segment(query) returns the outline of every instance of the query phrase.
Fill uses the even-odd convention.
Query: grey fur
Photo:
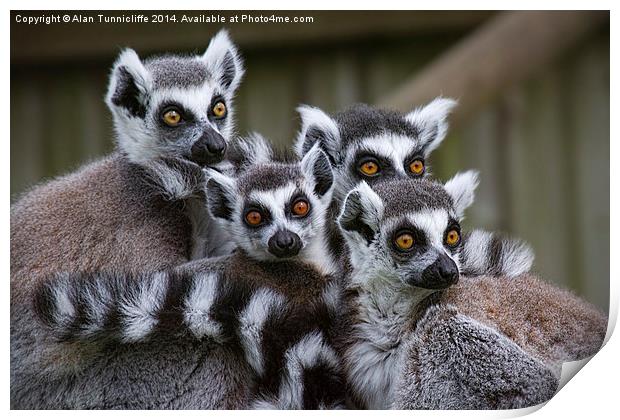
[[[606,319],[599,311],[569,293],[522,273],[509,278],[501,276],[461,277],[457,285],[432,280],[443,278],[439,271],[428,271],[437,261],[427,255],[442,255],[460,268],[463,248],[451,248],[445,243],[444,231],[455,228],[466,203],[472,203],[476,177],[464,174],[446,183],[444,193],[438,191],[440,184],[424,180],[387,182],[376,185],[376,192],[363,184],[349,194],[360,211],[355,213],[358,222],[352,224],[349,213],[343,212],[339,220],[351,252],[351,271],[346,282],[347,313],[339,330],[343,332],[340,350],[343,356],[353,400],[364,408],[517,408],[541,402],[551,397],[557,385],[561,363],[590,356],[599,349],[606,331]],[[479,255],[486,270],[519,272],[531,262],[530,248],[515,246],[513,241],[491,236],[491,245],[487,236],[474,234],[465,242],[466,252],[490,246],[494,261],[484,262],[485,255]],[[394,231],[418,228],[413,247],[408,252],[393,252]],[[368,242],[358,240],[361,223],[372,233]],[[428,193],[437,199],[429,208],[422,203]],[[429,273],[418,283],[419,270]],[[438,308],[433,305],[450,305],[449,309]],[[400,372],[398,381],[392,376],[394,371]],[[462,203],[459,211],[455,210],[454,203]]]
[[[397,389],[392,409],[511,409],[532,406],[545,402],[553,396],[558,386],[558,379],[552,370],[543,366],[540,361],[527,354],[513,342],[495,330],[457,312],[455,308],[448,306],[436,306],[429,309],[413,331],[406,345],[405,365]]]
[[[193,339],[204,339],[223,349],[218,353],[223,359],[208,359],[212,369],[221,369],[239,362],[237,358],[225,358],[224,350],[245,355],[239,369],[241,375],[253,374],[246,379],[252,397],[236,408],[267,405],[277,408],[303,408],[336,407],[342,405],[342,387],[339,365],[326,328],[329,319],[334,317],[334,301],[324,302],[323,297],[335,282],[334,278],[316,270],[318,255],[304,253],[305,249],[313,249],[313,241],[323,244],[321,234],[300,234],[303,238],[303,248],[296,256],[284,259],[267,258],[256,248],[260,242],[246,243],[243,234],[231,236],[238,248],[234,255],[214,260],[201,260],[167,271],[141,274],[101,272],[89,275],[61,275],[51,278],[36,291],[35,310],[57,339],[83,344],[94,341],[131,343],[158,342],[160,337],[176,337],[182,342]],[[312,217],[325,223],[324,210],[332,194],[312,197],[315,162],[328,159],[317,149],[298,164],[266,164],[250,167],[244,176],[257,183],[259,192],[273,194],[273,202],[284,207],[290,202],[279,193],[282,186],[289,184],[302,190],[316,214]],[[236,193],[223,198],[235,200],[231,208],[242,209],[240,203],[253,192],[239,179]],[[239,225],[236,230],[251,229],[245,226],[239,213],[222,217],[228,222]],[[211,182],[220,184],[222,192],[232,187],[232,181],[219,174]],[[260,179],[274,176],[285,180],[269,189]],[[223,384],[206,383],[204,392],[212,393],[212,386],[225,387],[231,383],[225,379]],[[269,223],[280,224],[286,212],[274,213]],[[278,388],[273,389],[274,378],[269,375],[283,375]],[[106,359],[106,347],[96,357]],[[295,174],[294,178],[281,178],[289,174]],[[246,250],[260,257],[254,259]],[[323,370],[318,379],[311,379]],[[306,372],[311,372],[311,377],[305,378]]]
[[[136,104],[147,107],[159,91],[151,87],[152,77],[132,50],[122,54],[112,74],[108,102],[115,119],[117,134],[117,151],[72,173],[35,187],[20,198],[11,208],[11,407],[19,408],[81,407],[85,408],[144,407],[181,407],[179,401],[189,398],[189,406],[204,407],[211,403],[227,408],[243,396],[245,383],[239,382],[245,375],[229,372],[226,364],[210,367],[202,367],[202,360],[209,357],[207,348],[193,344],[163,342],[137,351],[127,348],[112,349],[103,361],[91,345],[59,344],[43,332],[34,318],[31,307],[33,291],[41,281],[54,273],[122,269],[129,272],[159,270],[178,265],[203,254],[206,248],[203,238],[226,242],[210,232],[211,223],[204,223],[208,216],[204,208],[204,175],[201,167],[184,157],[182,152],[151,133],[149,123],[133,112]],[[226,384],[219,383],[212,397],[185,397],[185,380],[191,387],[217,377],[231,377]],[[123,102],[117,95],[127,74],[135,83],[134,102]],[[215,37],[211,45],[224,52],[226,47],[237,50],[223,32]],[[203,57],[212,74],[216,74],[218,61],[210,47]],[[169,361],[174,354],[184,355],[188,362],[181,367]],[[219,125],[223,134],[232,133],[233,123]],[[236,84],[223,94],[232,98]],[[226,253],[226,247],[218,247],[218,251]]]

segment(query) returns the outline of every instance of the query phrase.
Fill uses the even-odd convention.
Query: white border
[[[531,414],[532,418],[542,419],[547,418],[577,419],[590,418],[609,418],[618,414],[617,395],[620,347],[617,337],[612,336],[606,346],[545,407]],[[203,1],[175,2],[156,0],[131,2],[114,0],[90,2],[71,0],[57,1],[52,5],[44,0],[2,3],[5,11],[1,24],[0,39],[5,63],[10,63],[9,36],[9,8],[27,10],[47,9],[54,10],[103,10],[118,9],[133,10],[144,9],[148,10],[169,9],[172,3],[178,10],[202,9],[239,10],[256,10],[256,2],[231,0],[217,4]],[[588,9],[611,10],[611,116],[617,115],[618,85],[614,77],[617,73],[618,39],[616,28],[618,23],[615,7],[617,2],[592,0],[587,2],[568,0],[560,2],[526,0],[522,1],[463,1],[447,0],[441,3],[442,9],[465,10],[479,10],[499,8],[516,10],[535,9],[557,9],[558,3],[564,9]],[[438,10],[438,2],[421,2],[384,0],[379,2],[316,0],[305,4],[293,4],[289,1],[266,0],[259,4],[265,9],[303,10],[376,9],[399,9]],[[10,201],[9,174],[10,157],[8,133],[6,129],[2,139],[2,166],[5,173],[2,182],[2,193],[7,203],[1,229],[5,239],[2,244],[2,259],[6,284],[3,295],[5,312],[2,323],[6,335],[9,331],[9,217],[8,210]],[[495,418],[512,417],[525,414],[530,410],[518,410],[514,412],[397,412],[381,413],[392,418],[478,418]],[[289,418],[292,413],[256,412],[229,412],[207,413],[194,411],[172,414],[202,419],[206,416],[216,415],[221,418],[248,416],[255,418]],[[620,268],[611,265],[611,286],[610,319],[615,325],[618,309],[618,280],[620,276]],[[319,416],[344,418],[375,417],[379,413],[367,412],[301,412],[294,415],[307,418]],[[610,200],[613,220],[618,217],[618,193],[619,170],[611,164]],[[8,337],[4,347],[3,384],[2,391],[4,406],[8,411],[9,403],[9,342]],[[65,419],[85,416],[80,412],[53,412],[39,413],[14,411],[9,414],[16,417],[27,417],[42,416]],[[171,416],[166,412],[116,412],[112,415],[124,418],[160,418]],[[611,162],[618,162],[618,128],[616,120],[611,118]],[[9,66],[5,64],[1,68],[3,92],[10,92]],[[0,115],[7,116],[10,110],[9,94],[0,103]],[[611,242],[611,256],[620,256],[620,244]],[[109,417],[109,412],[94,412],[87,415],[97,418]]]

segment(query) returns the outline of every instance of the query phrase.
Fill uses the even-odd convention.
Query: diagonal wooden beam
[[[501,13],[483,25],[469,36],[457,44],[433,62],[377,102],[379,105],[397,109],[406,112],[440,95],[457,98],[460,102],[453,119],[459,121],[507,87],[526,78],[547,65],[563,52],[573,46],[595,28],[609,22],[609,13],[597,11],[516,11]]]

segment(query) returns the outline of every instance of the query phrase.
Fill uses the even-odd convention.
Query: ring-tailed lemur
[[[59,339],[86,341],[97,339],[129,343],[149,341],[167,335],[179,339],[209,339],[217,345],[243,355],[255,375],[255,379],[247,378],[255,396],[249,407],[294,409],[335,408],[344,405],[344,384],[336,354],[331,344],[330,329],[339,308],[335,271],[323,246],[326,210],[331,200],[333,177],[327,156],[315,147],[298,163],[262,163],[249,168],[236,180],[211,170],[207,185],[209,210],[213,217],[221,219],[230,233],[237,250],[230,256],[192,262],[172,270],[134,276],[128,273],[77,275],[61,275],[44,284],[38,291],[35,306],[37,312]]]
[[[558,384],[557,364],[590,356],[601,346],[606,330],[605,318],[600,312],[571,294],[543,282],[528,274],[509,279],[498,276],[468,278],[461,275],[462,237],[459,223],[465,209],[472,203],[477,177],[473,171],[456,176],[444,185],[426,180],[401,180],[378,183],[371,188],[364,182],[348,194],[338,221],[351,252],[351,271],[346,286],[346,315],[342,317],[340,351],[344,359],[345,372],[354,400],[368,408],[513,408],[537,404],[552,397]],[[504,240],[505,255],[501,251],[490,253],[502,268],[491,272],[517,272],[529,258],[529,252]]]
[[[307,106],[298,107],[302,122],[302,126],[295,143],[295,151],[300,158],[316,143],[329,155],[335,176],[334,199],[330,207],[329,248],[333,255],[340,257],[348,255],[340,232],[335,221],[340,212],[343,199],[359,182],[364,181],[370,185],[390,179],[418,179],[430,176],[429,155],[443,142],[448,130],[447,117],[456,104],[455,100],[439,97],[423,107],[418,108],[405,115],[398,112],[375,108],[364,104],[356,105],[331,117],[318,108]],[[534,256],[516,241],[510,242],[522,259],[523,265],[510,264],[511,271],[502,271],[504,267],[489,255],[503,240],[499,234],[478,230],[470,233],[474,240],[468,241],[470,234],[465,235],[462,268],[468,274],[493,274],[513,276],[529,271]],[[341,261],[345,266],[347,261]],[[490,263],[493,267],[485,266]]]
[[[80,355],[70,348],[60,349],[36,331],[38,325],[29,311],[33,289],[41,279],[60,271],[77,272],[86,270],[123,269],[129,271],[156,270],[174,266],[213,251],[227,252],[219,231],[213,230],[204,207],[204,165],[218,165],[225,157],[226,146],[233,133],[233,99],[244,71],[241,59],[227,32],[221,31],[211,41],[204,54],[188,56],[167,55],[141,60],[133,50],[127,49],[121,53],[112,70],[106,102],[113,115],[116,134],[116,150],[112,155],[87,165],[75,172],[35,187],[19,199],[11,208],[11,399],[13,408],[34,408],[46,404],[46,396],[32,390],[41,390],[42,373],[64,364],[58,360],[67,359],[69,365],[79,366]]]

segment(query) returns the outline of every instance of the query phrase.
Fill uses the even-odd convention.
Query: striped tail
[[[496,233],[479,230],[475,230],[464,235],[461,253],[461,274],[468,276],[476,276],[485,275],[514,277],[528,272],[531,268],[534,258],[534,254],[530,246],[525,242]]]
[[[132,343],[148,340],[157,330],[163,334],[184,334],[198,338],[209,337],[218,340],[223,339],[223,331],[210,317],[210,309],[216,298],[218,282],[215,274],[180,274],[176,272],[156,272],[148,274],[134,275],[119,273],[73,274],[59,274],[47,280],[35,291],[34,304],[35,313],[57,339],[64,341],[108,340]]]

